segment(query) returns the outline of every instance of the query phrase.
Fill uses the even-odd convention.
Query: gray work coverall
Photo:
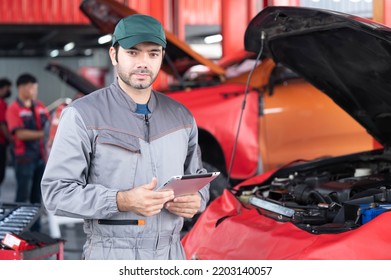
[[[99,90],[73,102],[63,112],[41,184],[44,203],[47,209],[56,215],[83,218],[87,240],[84,246],[83,258],[88,259],[184,259],[185,255],[180,240],[180,234],[183,224],[183,218],[175,215],[164,209],[157,215],[150,217],[140,216],[132,212],[119,212],[116,202],[117,191],[130,189],[150,182],[154,175],[158,180],[158,186],[174,175],[204,173],[198,147],[198,133],[195,121],[191,113],[184,106],[163,94],[153,91],[148,106],[151,112],[148,116],[135,113],[136,104],[115,82],[108,87]],[[202,199],[201,212],[205,209],[209,196],[209,185],[199,192]],[[145,220],[145,224],[117,225],[109,224],[112,220],[129,221]]]

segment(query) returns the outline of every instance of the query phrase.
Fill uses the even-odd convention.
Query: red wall
[[[86,24],[90,21],[79,11],[80,0],[26,0],[0,0],[0,23],[7,23],[16,24],[20,23],[27,24],[25,23],[48,24]]]
[[[171,32],[173,27],[177,29],[177,34],[180,38],[184,38],[184,26],[187,24],[220,24],[222,20],[221,12],[223,0],[124,0],[116,0],[117,2],[124,3],[141,13],[149,14],[158,17],[161,21],[172,22],[175,17],[174,26],[166,26]],[[54,24],[89,24],[88,19],[80,12],[79,7],[82,0],[0,0],[0,24],[9,23],[15,24],[19,23]],[[261,3],[275,5],[290,5],[294,6],[299,4],[301,0],[249,0],[253,3]],[[386,25],[391,26],[391,0],[379,0],[384,2],[384,20]],[[171,4],[177,12],[177,16],[173,16],[172,11],[168,11],[170,8]]]
[[[211,0],[178,0],[173,2],[178,15],[176,24],[177,30],[177,36],[184,41],[185,37],[185,26],[188,25],[206,24],[207,25],[219,25],[221,22],[221,1]]]

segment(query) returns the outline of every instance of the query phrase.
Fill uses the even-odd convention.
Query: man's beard
[[[144,69],[137,70],[133,71],[129,74],[127,74],[123,72],[119,69],[117,69],[118,75],[121,80],[126,84],[131,87],[137,89],[145,89],[150,87],[153,83],[156,80],[157,76],[153,77],[153,73],[151,71]],[[148,75],[150,78],[150,82],[145,81],[143,82],[132,82],[131,78],[133,77],[131,76],[136,74],[148,74]]]

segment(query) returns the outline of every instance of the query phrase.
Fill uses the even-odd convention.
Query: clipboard
[[[157,191],[170,189],[174,191],[174,195],[175,197],[189,194],[196,193],[201,189],[220,175],[220,172],[211,172],[209,173],[199,174],[185,175],[181,175],[173,176],[164,184],[157,189]]]

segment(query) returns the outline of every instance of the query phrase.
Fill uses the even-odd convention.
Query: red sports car
[[[298,160],[282,168],[249,179],[229,190],[225,190],[223,194],[211,203],[182,241],[189,259],[391,259],[391,157],[388,146],[391,142],[391,29],[387,27],[365,19],[337,12],[294,7],[268,7],[260,12],[249,24],[245,34],[245,50],[260,53],[261,60],[268,57],[296,72],[326,94],[363,126],[385,148],[371,151],[308,161]]]

